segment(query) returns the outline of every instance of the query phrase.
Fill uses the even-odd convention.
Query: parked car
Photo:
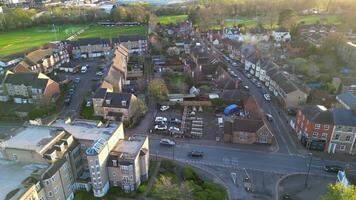
[[[155,122],[162,122],[166,123],[167,122],[167,118],[165,117],[156,117],[155,120]]]
[[[101,71],[100,71],[95,74],[98,76],[103,76],[104,73]]]
[[[87,100],[86,105],[86,107],[91,107],[92,103],[90,100]]]
[[[266,116],[267,120],[269,121],[273,121],[273,116],[272,115],[267,113]]]
[[[288,108],[287,109],[287,114],[293,116],[294,116],[298,113],[297,112],[295,108],[290,108],[292,107]]]
[[[81,73],[86,73],[88,70],[87,66],[82,66],[81,69]]]
[[[188,156],[193,157],[203,157],[204,153],[201,151],[194,150],[190,152],[189,151]]]
[[[154,130],[167,130],[167,126],[166,125],[158,124],[157,125],[156,124],[154,128],[156,129]]]
[[[234,63],[233,61],[232,66],[237,67],[238,65],[235,61]]]
[[[162,145],[174,146],[175,144],[176,143],[172,140],[168,139],[161,139],[160,142],[161,146]]]
[[[170,128],[169,126],[169,130],[172,134],[176,134],[181,132],[179,128],[172,126]]]
[[[250,88],[246,85],[244,85],[243,88],[248,91],[249,89]]]
[[[64,101],[65,105],[70,105],[71,99],[72,98],[67,96]]]
[[[68,93],[71,95],[73,95],[75,92],[73,88],[70,88]]]
[[[76,77],[78,78],[75,78],[74,82],[77,83],[79,83],[81,79],[79,78],[81,77]]]
[[[339,173],[337,172],[344,169],[340,166],[336,165],[327,165],[325,166],[324,166],[323,170],[327,172],[334,173]]]
[[[271,101],[271,98],[269,94],[265,94],[263,95],[265,100],[267,101]]]
[[[171,118],[170,122],[173,124],[180,124],[183,122],[179,119],[175,118]]]
[[[262,86],[262,84],[258,82],[257,85],[257,87],[261,88]]]
[[[163,112],[169,109],[170,107],[168,105],[164,105],[160,107],[160,110]]]

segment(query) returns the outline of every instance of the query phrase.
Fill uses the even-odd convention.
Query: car
[[[179,128],[172,126],[170,128],[169,126],[169,131],[174,134],[180,133],[181,132]]]
[[[257,83],[257,87],[261,88],[262,86],[262,84],[261,83]]]
[[[323,168],[324,171],[332,173],[339,173],[337,172],[343,170],[344,169],[340,166],[336,165],[325,165]]]
[[[266,116],[267,120],[269,121],[273,121],[273,116],[271,114],[267,113]]]
[[[175,142],[174,141],[169,139],[164,139],[164,138],[160,140],[160,144],[162,145],[173,146],[175,145]]]
[[[76,91],[72,88],[70,88],[68,93],[71,95],[73,95],[75,92]]]
[[[86,107],[91,107],[92,103],[90,100],[87,100],[86,105]]]
[[[88,70],[87,66],[82,66],[81,69],[81,73],[86,73]]]
[[[155,120],[155,122],[167,122],[167,118],[165,117],[156,117]]]
[[[252,77],[252,75],[251,74],[247,74],[247,76],[250,80]]]
[[[235,72],[231,72],[231,74],[233,77],[237,77],[237,74]]]
[[[257,83],[257,80],[254,78],[252,78],[252,82],[255,83]]]
[[[249,90],[249,87],[246,85],[245,85],[242,87],[246,90]]]
[[[66,97],[64,101],[65,105],[70,105],[71,99],[70,97]]]
[[[104,73],[101,71],[100,71],[95,74],[98,76],[103,76]]]
[[[78,78],[75,78],[74,82],[77,83],[79,83],[81,79],[79,78],[81,77],[76,77]]]
[[[288,108],[287,109],[287,114],[293,116],[294,116],[298,113],[297,112],[295,108],[290,108],[292,107]]]
[[[194,150],[190,152],[189,151],[188,156],[193,157],[203,157],[204,153],[201,151]]]
[[[265,100],[267,101],[271,101],[271,98],[269,94],[265,94],[263,95]]]
[[[180,124],[183,122],[179,119],[175,118],[171,118],[170,122],[173,124]]]
[[[190,111],[188,115],[191,117],[194,117],[196,115],[195,111],[191,111],[191,113]]]
[[[98,77],[94,77],[93,76],[92,81],[99,81],[101,79]]]
[[[157,130],[167,130],[167,126],[162,124],[158,124],[156,125],[155,125],[154,129]]]
[[[235,61],[234,63],[233,61],[232,66],[237,67],[238,65]]]
[[[164,105],[160,107],[160,109],[162,112],[168,110],[170,107],[167,105],[168,106]]]

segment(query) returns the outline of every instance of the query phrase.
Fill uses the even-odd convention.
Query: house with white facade
[[[241,33],[240,28],[236,28],[238,27],[234,28],[224,28],[223,31],[223,39],[226,38],[233,40],[239,40],[241,37]]]
[[[289,31],[287,29],[283,28],[279,28],[275,30],[272,33],[272,35],[274,39],[277,43],[285,42],[291,40],[291,36]]]

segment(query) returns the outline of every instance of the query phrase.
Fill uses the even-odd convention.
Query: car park
[[[167,130],[167,126],[162,124],[158,124],[157,125],[156,124],[154,128],[156,129],[154,130]]]
[[[332,173],[339,173],[337,172],[343,170],[344,169],[340,166],[336,165],[325,165],[323,168],[324,171]]]
[[[265,100],[267,101],[271,101],[271,98],[269,94],[265,94],[263,95]]]
[[[194,151],[190,151],[188,154],[188,156],[198,158],[199,157],[203,157],[204,153],[202,151],[192,150]]]
[[[175,145],[175,142],[174,141],[169,139],[164,139],[164,138],[160,140],[160,144],[162,145],[173,146]]]
[[[170,107],[168,105],[164,105],[160,107],[160,110],[163,112],[169,109]]]

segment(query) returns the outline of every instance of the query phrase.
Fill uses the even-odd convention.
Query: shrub
[[[160,164],[161,169],[162,169],[167,172],[172,172],[173,174],[175,166],[175,165],[172,161],[168,160],[162,160],[161,165]]]
[[[196,173],[195,172],[191,167],[187,166],[183,168],[182,173],[183,171],[183,176],[184,180],[192,180],[194,181],[196,177]]]
[[[141,193],[145,192],[146,189],[146,185],[140,185],[138,188],[138,192]]]

